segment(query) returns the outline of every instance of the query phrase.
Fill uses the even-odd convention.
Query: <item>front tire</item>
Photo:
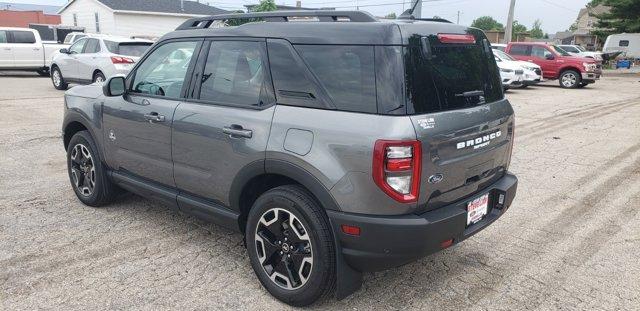
[[[79,200],[86,205],[96,207],[105,205],[112,201],[117,195],[116,186],[108,179],[106,169],[102,162],[94,141],[88,131],[80,131],[73,136],[70,141],[67,148],[67,160],[69,177],[74,191]]]
[[[50,75],[50,73],[48,69],[41,69],[36,71],[38,75],[42,76],[43,77],[49,77]]]
[[[66,90],[68,87],[68,83],[66,83],[59,68],[57,67],[53,67],[51,71],[51,77],[53,85],[57,90]]]
[[[581,83],[581,77],[580,73],[574,70],[567,70],[562,72],[560,76],[559,83],[562,88],[572,88],[570,89],[577,88]]]
[[[335,248],[329,223],[326,214],[307,191],[300,186],[286,185],[269,190],[260,196],[254,204],[248,216],[245,234],[250,261],[255,273],[262,284],[274,297],[292,306],[304,306],[312,304],[320,298],[333,292],[335,284]]]

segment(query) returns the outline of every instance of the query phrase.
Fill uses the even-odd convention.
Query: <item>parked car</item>
[[[500,71],[500,76],[502,80],[502,85],[504,90],[515,88],[519,88],[524,86],[524,71],[522,67],[518,64],[514,62],[510,62],[502,61],[496,57],[496,61]]]
[[[501,64],[514,64],[522,69],[523,72],[522,77],[522,87],[526,87],[530,85],[534,85],[542,81],[542,72],[541,67],[535,64],[530,62],[520,61],[516,59],[504,52],[493,48],[493,53],[495,57],[499,67],[502,69]],[[503,85],[504,83],[504,75],[503,77]]]
[[[607,53],[621,53],[623,57],[631,59],[640,59],[640,33],[623,33],[621,34],[616,34],[608,36],[604,44],[603,51]]]
[[[70,45],[74,43],[78,40],[82,38],[84,38],[91,35],[83,32],[71,32],[66,35],[64,39],[64,43]]]
[[[583,47],[579,45],[558,45],[558,47],[559,47],[573,56],[592,58],[598,61],[602,61],[603,60],[602,56],[602,52],[592,51],[588,51]]]
[[[508,171],[514,139],[514,111],[501,90],[498,69],[483,31],[449,23],[404,19],[382,22],[364,11],[287,11],[223,15],[191,19],[160,39],[126,76],[112,76],[104,84],[75,87],[66,92],[63,128],[70,183],[79,200],[88,206],[103,206],[115,197],[119,188],[154,198],[184,212],[193,214],[244,234],[249,259],[259,281],[275,297],[294,306],[308,305],[334,290],[341,299],[361,287],[363,271],[377,271],[402,265],[467,239],[505,214],[516,194],[517,178]],[[208,28],[217,20],[273,19],[271,23],[254,22],[232,27]]]
[[[507,44],[501,44],[495,43],[491,43],[491,47],[494,49],[496,49],[501,51],[505,51]]]
[[[55,51],[65,47],[66,45],[43,43],[39,34],[36,30],[28,28],[0,27],[0,70],[10,70],[33,71],[43,76],[48,76],[51,58]]]
[[[545,43],[531,42],[510,42],[505,51],[516,59],[535,63],[542,68],[544,79],[558,79],[561,87],[566,88],[576,88],[583,87],[598,80],[602,72],[602,67],[600,63],[591,58],[577,57],[573,56],[561,49]]]
[[[85,84],[97,82],[104,82],[106,78],[116,74],[125,74],[129,72],[136,62],[152,44],[150,40],[132,39],[110,36],[90,36],[82,38],[77,41],[67,49],[61,49],[59,53],[54,56],[51,65],[51,74],[52,82],[55,88],[61,90],[67,89],[69,83],[74,83]]]

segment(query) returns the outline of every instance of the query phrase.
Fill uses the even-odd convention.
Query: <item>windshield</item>
[[[493,49],[493,54],[497,56],[502,60],[516,61],[517,60],[508,54],[504,52],[499,50]]]
[[[586,50],[584,47],[580,46],[575,46],[576,48],[577,49],[582,52],[585,52]]]
[[[570,56],[570,54],[558,46],[554,45],[552,45],[552,48],[559,54],[563,56]]]

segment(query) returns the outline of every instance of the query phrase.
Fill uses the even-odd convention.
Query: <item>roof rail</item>
[[[325,10],[299,10],[295,11],[282,11],[260,12],[245,13],[225,14],[189,19],[175,29],[177,30],[200,29],[207,28],[215,21],[221,21],[237,19],[262,19],[267,22],[287,22],[292,18],[302,17],[303,18],[316,18],[322,22],[340,22],[344,21],[357,22],[374,22],[379,21],[369,13],[361,11],[347,11]]]

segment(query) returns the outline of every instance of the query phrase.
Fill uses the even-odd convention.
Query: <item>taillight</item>
[[[475,38],[473,35],[465,34],[438,34],[437,36],[440,42],[442,43],[449,44],[453,43],[464,44],[475,44]]]
[[[130,64],[134,63],[134,60],[130,58],[124,57],[115,56],[111,56],[111,60],[113,64]]]
[[[421,157],[421,143],[415,140],[407,141],[377,140],[374,147],[373,160],[373,178],[375,183],[388,195],[397,201],[403,203],[408,203],[417,201],[420,189]]]

